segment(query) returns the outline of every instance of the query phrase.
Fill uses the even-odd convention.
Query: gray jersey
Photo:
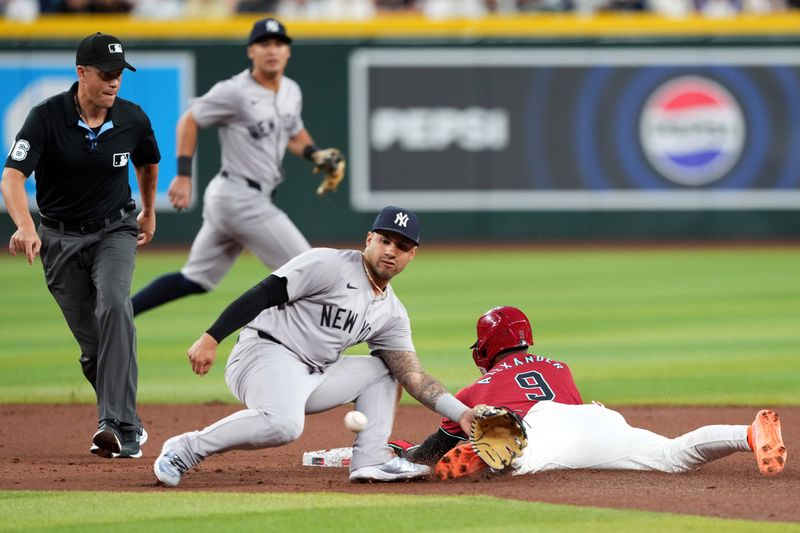
[[[345,349],[365,341],[371,351],[380,350],[414,351],[409,320],[406,310],[389,285],[383,295],[375,296],[364,269],[361,252],[354,250],[339,250],[324,248],[315,248],[295,257],[272,274],[287,279],[288,304],[263,310],[247,327],[268,333],[297,355],[300,360],[314,368],[322,368],[338,360]]]
[[[288,77],[282,77],[277,94],[266,88],[252,78],[250,71],[246,69],[233,77],[215,84],[207,93],[191,102],[191,111],[198,125],[202,128],[214,125],[220,126],[218,132],[221,149],[221,168],[233,176],[244,177],[258,182],[264,191],[270,192],[284,180],[282,161],[289,139],[305,128],[301,117],[302,105],[302,94],[298,84]]]
[[[210,183],[204,195],[203,225],[193,243],[188,261],[181,272],[188,279],[211,291],[229,270],[243,249],[248,248],[266,265],[273,269],[310,248],[309,243],[284,212],[271,203],[271,192],[285,179],[281,164],[289,139],[305,129],[301,116],[302,98],[299,86],[291,79],[282,77],[277,94],[252,79],[249,69],[213,86],[206,94],[192,101],[191,111],[199,127],[218,125],[221,150],[221,171]]]

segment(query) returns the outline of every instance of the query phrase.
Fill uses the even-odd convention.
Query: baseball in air
[[[344,425],[350,430],[354,432],[359,432],[363,430],[366,426],[368,422],[366,415],[359,411],[354,410],[347,413],[344,418]]]

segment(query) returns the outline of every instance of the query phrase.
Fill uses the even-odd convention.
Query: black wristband
[[[319,148],[313,144],[309,144],[304,148],[303,153],[303,157],[309,160],[313,160],[312,157],[313,153],[319,150]]]
[[[177,156],[177,175],[188,176],[192,176],[192,156]]]
[[[404,457],[410,461],[431,464],[435,463],[451,449],[464,442],[464,438],[447,433],[441,426],[436,433],[432,434],[420,445],[408,451]]]

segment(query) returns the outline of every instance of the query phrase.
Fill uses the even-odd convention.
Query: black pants
[[[41,256],[48,288],[58,304],[81,350],[80,362],[85,376],[95,389],[99,420],[110,418],[119,420],[124,424],[141,425],[136,408],[138,373],[136,350],[136,337],[130,295],[138,231],[136,215],[132,212],[120,220],[90,234],[56,230],[39,225],[39,235],[42,241]]]

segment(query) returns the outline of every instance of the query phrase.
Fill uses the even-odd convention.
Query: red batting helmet
[[[477,333],[477,341],[472,345],[474,362],[484,373],[491,368],[497,355],[504,351],[515,349],[525,349],[534,344],[530,323],[524,313],[515,307],[507,306],[492,308],[478,319],[476,327]]]

